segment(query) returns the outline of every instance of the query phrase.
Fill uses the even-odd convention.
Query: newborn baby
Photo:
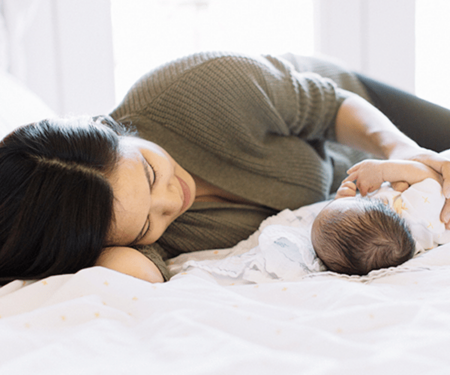
[[[312,227],[311,237],[313,246],[318,256],[330,270],[351,275],[364,275],[373,270],[400,265],[412,257],[417,250],[430,249],[440,244],[450,242],[450,233],[439,219],[440,213],[445,201],[441,186],[441,176],[430,168],[418,162],[366,160],[355,165],[348,171],[349,175],[342,183],[337,192],[335,200],[329,203],[317,216]],[[357,186],[360,192],[367,197],[357,196]]]

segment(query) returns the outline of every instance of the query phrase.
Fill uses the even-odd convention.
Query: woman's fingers
[[[441,175],[443,180],[442,184],[443,188],[443,193],[446,198],[446,202],[441,212],[440,218],[442,222],[444,222],[446,226],[446,229],[450,229],[450,161],[445,157],[434,152],[429,150],[424,150],[426,151],[411,158],[411,160],[419,161],[433,169]],[[446,153],[445,156],[449,156]]]

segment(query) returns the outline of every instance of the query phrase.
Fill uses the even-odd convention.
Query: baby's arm
[[[409,185],[422,181],[427,178],[432,178],[442,184],[442,179],[441,175],[431,168],[419,162],[402,160],[365,160],[350,168],[347,172],[350,175],[342,182],[352,181],[356,181],[356,186],[363,196],[380,188],[381,184],[386,181],[392,183],[405,182]]]

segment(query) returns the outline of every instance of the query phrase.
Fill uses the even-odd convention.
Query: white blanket
[[[31,283],[16,281],[0,288],[0,374],[247,374],[447,374],[450,367],[450,245],[441,246],[411,260],[400,267],[372,273],[365,277],[344,277],[321,271],[321,265],[310,251],[307,233],[308,224],[320,208],[319,204],[293,212],[286,211],[265,223],[258,233],[236,248],[198,253],[173,259],[171,267],[177,274],[166,284],[152,284],[99,267],[83,270],[74,275],[62,275]],[[286,273],[279,267],[286,267]]]

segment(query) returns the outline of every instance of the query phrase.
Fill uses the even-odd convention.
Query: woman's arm
[[[357,96],[353,95],[345,99],[338,111],[336,119],[336,135],[337,141],[357,149],[369,152],[377,156],[387,159],[396,159],[416,161],[425,164],[442,176],[443,180],[443,192],[447,200],[445,205],[441,213],[441,220],[446,223],[447,229],[450,229],[450,204],[448,198],[450,198],[450,161],[444,158],[435,152],[422,148],[398,130],[392,122],[377,109],[365,100]]]
[[[385,159],[405,159],[401,156],[411,153],[417,153],[422,150],[415,142],[400,132],[394,124],[381,112],[361,97],[355,95],[351,95],[343,102],[338,111],[335,124],[336,136],[338,142]]]
[[[152,283],[161,283],[165,281],[161,273],[154,263],[151,261],[144,255],[135,249],[127,247],[111,247],[105,249],[97,261],[96,265],[105,267]]]

